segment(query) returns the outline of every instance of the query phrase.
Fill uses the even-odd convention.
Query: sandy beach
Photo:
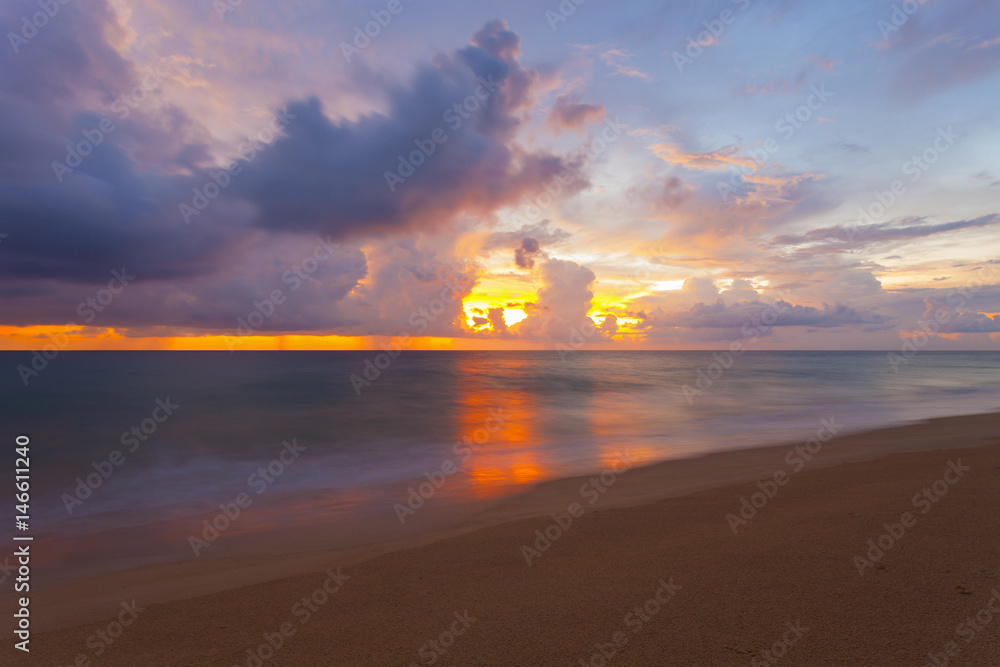
[[[1000,643],[1000,509],[1000,414],[941,418],[919,424],[855,434],[819,430],[811,442],[729,452],[629,469],[626,455],[600,475],[546,483],[448,532],[350,551],[159,565],[35,593],[30,657],[4,646],[4,664],[134,665],[799,665],[996,664]]]

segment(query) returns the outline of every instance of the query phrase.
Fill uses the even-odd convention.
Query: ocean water
[[[829,417],[853,430],[940,416],[1000,410],[1000,353],[921,353],[895,372],[884,352],[747,352],[723,369],[711,352],[575,352],[563,359],[554,351],[526,352],[404,352],[394,360],[369,352],[62,352],[26,388],[16,371],[17,364],[30,364],[30,353],[0,352],[0,434],[12,450],[15,435],[26,432],[32,439],[32,532],[46,583],[154,562],[361,545],[449,526],[544,480],[599,471],[626,448],[634,460],[653,462],[712,451],[805,440]],[[192,546],[192,536],[205,540],[205,525],[242,494],[251,502],[203,548]],[[426,474],[442,483],[414,514],[399,515],[412,489],[431,489]],[[4,526],[12,526],[13,506],[0,508]],[[169,417],[157,402],[173,405]]]

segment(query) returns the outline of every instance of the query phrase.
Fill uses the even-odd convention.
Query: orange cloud
[[[701,153],[689,152],[676,145],[663,142],[650,147],[654,154],[666,162],[672,164],[678,164],[688,169],[703,171],[707,171],[723,169],[733,165],[755,169],[758,165],[753,159],[738,154],[740,150],[738,146],[728,146],[716,151]]]

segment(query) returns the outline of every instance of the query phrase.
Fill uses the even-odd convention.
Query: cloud
[[[693,187],[684,183],[678,176],[672,176],[665,179],[661,192],[653,200],[654,206],[669,209],[675,209],[679,207],[687,200],[691,197],[694,191]]]
[[[366,275],[368,268],[365,256],[357,247],[320,245],[314,240],[260,237],[240,260],[209,275],[182,276],[172,280],[138,280],[142,267],[119,266],[117,271],[137,277],[110,302],[98,308],[78,307],[98,294],[100,286],[45,280],[32,282],[33,291],[29,299],[17,297],[22,282],[6,282],[0,290],[0,302],[4,303],[4,323],[16,325],[76,323],[104,327],[143,329],[151,326],[206,330],[234,333],[240,319],[259,309],[267,315],[255,329],[262,332],[325,331],[349,325],[357,319],[343,308],[343,301]],[[105,288],[112,275],[110,271],[103,278]],[[281,293],[276,302],[271,300],[276,289]]]
[[[634,54],[622,49],[615,48],[611,48],[602,52],[600,56],[605,64],[614,69],[612,76],[618,75],[630,78],[637,78],[646,81],[654,81],[653,77],[649,74],[624,64],[624,62],[634,57]]]
[[[355,320],[353,324],[339,328],[338,333],[345,335],[398,335],[401,331],[409,334],[451,337],[464,334],[465,317],[462,301],[469,295],[477,280],[476,268],[470,263],[461,261],[452,256],[451,238],[389,238],[368,248],[369,278],[355,288],[341,306],[341,312]]]
[[[135,107],[114,107],[117,99],[133,90],[147,91],[140,84],[147,75],[122,58],[105,40],[121,38],[121,29],[105,3],[85,0],[60,6],[60,13],[15,55],[6,49],[0,69],[0,214],[9,237],[0,258],[0,276],[9,281],[59,281],[94,284],[107,280],[110,269],[128,266],[145,280],[181,279],[208,274],[238,251],[244,235],[236,225],[222,219],[196,230],[183,230],[176,206],[199,180],[185,175],[200,152],[186,141],[199,133],[199,125],[175,107],[158,108],[152,100]],[[4,23],[39,10],[36,3],[5,3],[3,14]],[[55,172],[53,163],[66,163],[69,152],[84,156],[71,173]],[[139,161],[156,161],[156,171],[141,171]],[[109,133],[98,129],[104,119],[114,124]],[[215,213],[230,212],[223,205]]]
[[[541,263],[539,267],[541,286],[538,291],[538,300],[531,309],[526,308],[527,317],[511,329],[520,338],[556,341],[566,341],[571,334],[571,328],[578,329],[587,322],[593,296],[592,288],[596,277],[592,270],[572,261],[551,258]]]
[[[1000,214],[988,214],[977,218],[944,223],[922,224],[926,218],[911,218],[849,227],[840,225],[814,229],[802,234],[787,234],[774,237],[770,242],[770,247],[783,248],[790,246],[803,246],[806,252],[813,254],[832,252],[845,252],[856,248],[858,244],[865,245],[883,244],[917,239],[948,232],[986,227],[1000,222]]]
[[[32,17],[41,10],[37,0],[7,0],[0,9],[0,28],[5,38],[0,69],[0,90],[6,98],[5,105],[23,100],[38,104],[38,111],[43,119],[52,120],[65,115],[66,103],[78,103],[101,96],[113,98],[135,84],[133,66],[109,44],[109,40],[120,40],[125,36],[110,8],[103,0],[77,0],[67,3],[59,3],[58,13],[44,24],[27,44],[12,44],[10,34],[21,36],[23,17]]]
[[[571,237],[570,233],[562,229],[553,227],[551,221],[546,219],[537,224],[525,224],[516,230],[504,232],[495,232],[486,237],[482,246],[484,251],[491,251],[499,249],[507,250],[511,245],[520,243],[523,238],[530,237],[536,240],[542,245],[550,246],[563,244]]]
[[[614,71],[607,76],[623,76],[627,78],[637,78],[644,81],[651,81],[655,80],[651,75],[625,64],[625,62],[633,58],[634,54],[624,49],[597,44],[589,45],[575,45],[586,53],[595,54],[609,67]]]
[[[682,287],[682,292],[699,302],[707,302],[714,301],[718,295],[719,291],[714,281],[707,278],[693,277],[685,280]]]
[[[535,264],[535,257],[540,255],[544,256],[536,239],[530,237],[526,237],[521,240],[521,245],[515,251],[515,263],[519,268],[528,269],[534,268]]]
[[[964,136],[982,139],[985,91],[1000,61],[995,2],[925,3],[871,58],[873,67],[842,72],[858,90],[868,91],[864,109],[782,142],[780,161],[761,164],[747,156],[786,105],[763,95],[787,93],[842,67],[844,26],[808,11],[794,27],[771,15],[764,26],[783,45],[786,29],[819,38],[805,54],[794,44],[767,76],[751,52],[737,71],[710,57],[705,77],[671,78],[671,59],[651,60],[605,43],[569,55],[555,49],[522,49],[522,38],[498,18],[469,31],[465,19],[426,14],[377,42],[347,66],[325,26],[340,25],[347,40],[358,14],[330,3],[290,14],[264,4],[227,15],[226,30],[195,0],[167,3],[72,0],[20,51],[0,51],[0,309],[5,324],[59,324],[78,317],[76,305],[106,285],[113,269],[138,276],[94,324],[142,331],[229,331],[276,288],[287,298],[260,326],[261,333],[303,332],[372,335],[503,336],[561,342],[595,310],[604,318],[598,335],[699,343],[733,337],[732,322],[780,298],[789,303],[788,319],[819,333],[780,324],[773,345],[828,343],[840,335],[860,346],[875,340],[858,334],[910,322],[945,292],[905,287],[959,285],[976,273],[970,262],[987,247],[998,214],[942,217],[949,206],[974,207],[1000,180],[974,150],[941,177],[955,187],[935,199],[933,184],[889,221],[851,226],[852,198],[878,187],[876,168],[905,154],[908,138],[882,126],[913,121],[923,98],[949,90],[969,108]],[[589,169],[571,134],[587,135],[613,108],[638,129]],[[951,334],[997,334],[991,289],[976,296],[975,311],[956,314]],[[528,209],[558,173],[570,176],[553,206],[559,223],[522,224]],[[51,168],[107,118],[116,125],[61,182]],[[218,179],[224,161],[240,171],[188,225],[177,208]],[[148,67],[165,69],[164,84],[122,117],[114,102],[142,83]],[[288,114],[284,128],[236,158],[235,144],[279,108]],[[317,238],[339,246],[292,290],[283,278],[311,252]],[[683,17],[704,20],[695,4],[682,4],[642,28],[631,50]],[[23,16],[39,12],[37,0],[11,0],[0,7],[0,28],[17,33]],[[526,320],[506,327],[503,305],[525,309]],[[755,104],[732,106],[734,87],[744,83]],[[474,294],[482,310],[463,312],[460,299]],[[670,90],[634,85],[657,76]],[[577,28],[613,17],[600,9]],[[454,298],[425,315],[446,288]],[[524,36],[548,32],[528,22]],[[441,33],[428,42],[428,25]]]
[[[784,175],[771,175],[757,172],[742,175],[742,183],[740,188],[736,188],[737,194],[733,197],[738,205],[755,204],[766,206],[770,206],[777,203],[789,203],[801,195],[802,187],[821,179],[825,178],[825,174],[809,173],[810,172]]]
[[[610,338],[616,334],[619,328],[617,316],[609,313],[605,317],[598,328],[598,329],[605,337]]]
[[[503,338],[510,338],[510,333],[503,315],[503,307],[490,307],[487,312],[487,319],[490,325],[491,333],[495,336]]]
[[[680,165],[687,169],[702,171],[724,169],[736,166],[752,169],[757,168],[757,162],[751,158],[739,154],[741,150],[737,145],[727,146],[715,151],[701,153],[688,151],[677,145],[662,142],[653,145],[649,148],[657,156],[667,163]]]
[[[282,274],[318,236],[353,248],[321,266],[261,328],[272,331],[334,331],[347,334],[395,334],[451,280],[463,298],[475,282],[475,270],[448,253],[437,254],[419,246],[413,237],[451,228],[460,215],[485,216],[539,191],[555,174],[570,173],[579,189],[589,185],[578,160],[525,148],[517,140],[543,90],[539,73],[519,63],[520,38],[498,19],[487,22],[465,47],[420,64],[407,83],[377,83],[388,102],[385,111],[367,113],[353,120],[330,118],[317,97],[290,101],[283,130],[237,160],[228,184],[187,225],[178,207],[220,180],[221,169],[211,160],[216,140],[185,112],[154,97],[122,118],[111,115],[111,102],[140,83],[145,75],[107,43],[106,39],[125,40],[116,18],[103,2],[81,0],[67,5],[12,63],[0,68],[0,214],[6,235],[0,255],[1,304],[7,324],[61,324],[75,317],[75,305],[124,266],[137,279],[101,318],[104,326],[164,325],[227,330],[252,309],[254,301],[281,284]],[[61,183],[49,166],[79,144],[108,115],[117,123]],[[404,183],[391,192],[383,175],[430,138],[439,127],[448,135]],[[460,334],[464,316],[457,302],[427,326],[426,334]],[[34,5],[22,2],[4,6],[3,20],[17,22]],[[565,239],[566,232],[537,225],[537,241]],[[373,246],[367,259],[356,245],[380,236],[387,240]]]
[[[604,107],[598,104],[580,103],[579,98],[569,95],[559,95],[546,117],[545,125],[557,134],[569,131],[582,132],[587,125],[603,121],[606,115]]]
[[[761,245],[760,238],[789,223],[796,223],[839,205],[829,200],[811,176],[781,178],[768,185],[736,182],[735,187],[728,176],[709,172],[700,178],[695,173],[681,183],[668,176],[661,188],[650,186],[634,191],[641,203],[651,208],[655,216],[663,221],[666,230],[660,242],[660,247],[672,249],[661,259],[666,262],[689,264],[696,268],[732,266],[731,261],[746,262]]]
[[[256,207],[255,225],[270,229],[332,233],[339,236],[439,228],[460,213],[486,214],[542,190],[543,184],[565,170],[579,178],[577,163],[546,152],[531,152],[518,145],[513,136],[524,123],[535,96],[539,74],[519,64],[520,39],[501,21],[493,20],[474,35],[470,46],[419,68],[411,84],[388,91],[390,106],[386,114],[370,114],[354,122],[329,120],[317,98],[288,106],[295,117],[285,134],[246,167],[234,192]],[[431,140],[437,130],[443,141]]]
[[[728,305],[721,298],[712,303],[699,303],[686,311],[660,315],[649,320],[652,326],[738,330],[760,318],[768,310],[777,314],[773,327],[802,326],[827,328],[851,325],[884,324],[884,316],[872,313],[864,313],[843,304],[825,305],[821,308],[794,304],[780,300],[772,304],[762,302],[757,300],[736,302]]]
[[[1000,314],[992,314],[973,311],[957,312],[945,299],[934,297],[929,297],[924,299],[926,307],[921,319],[925,323],[933,322],[939,327],[937,332],[966,334],[979,333],[995,333],[1000,332]],[[936,316],[942,312],[947,319],[942,323],[937,321]],[[922,331],[932,330],[929,323],[927,326],[917,326]]]

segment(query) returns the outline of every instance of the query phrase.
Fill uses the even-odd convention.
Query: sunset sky
[[[722,348],[747,337],[746,324],[777,314],[751,345],[758,349],[895,349],[930,326],[928,349],[995,349],[1000,341],[1000,6],[994,0],[828,3],[750,0],[605,3],[594,0],[476,2],[268,0],[42,0],[12,0],[0,7],[0,261],[0,349],[365,349],[401,341],[413,349],[630,349]]]

